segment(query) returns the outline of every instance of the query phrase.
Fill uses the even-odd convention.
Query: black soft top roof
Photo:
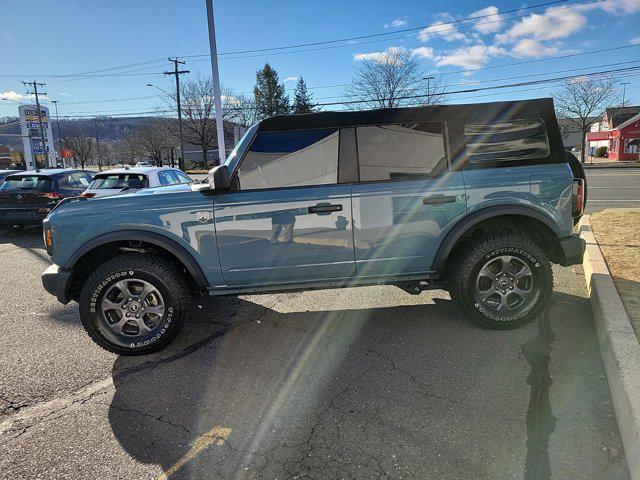
[[[539,117],[545,119],[549,116],[555,117],[552,98],[529,100],[497,102],[473,104],[444,105],[404,108],[392,108],[361,111],[330,111],[307,114],[287,115],[279,115],[262,120],[259,131],[272,131],[326,127],[345,127],[361,125],[422,122],[429,121],[446,121],[451,123],[470,122],[494,123],[510,119]]]
[[[547,162],[565,162],[565,153],[551,97],[529,100],[511,101],[471,104],[425,106],[421,107],[380,109],[363,111],[320,112],[311,114],[281,115],[268,118],[260,121],[259,132],[270,132],[311,128],[350,127],[368,125],[415,123],[433,121],[446,122],[449,137],[451,157],[454,163],[465,161],[464,155],[465,149],[464,127],[468,124],[493,124],[522,119],[538,118],[543,120],[546,126],[551,152]]]

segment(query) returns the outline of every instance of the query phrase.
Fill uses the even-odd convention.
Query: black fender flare
[[[507,215],[512,215],[525,216],[539,221],[549,228],[559,240],[561,233],[553,220],[546,215],[530,207],[518,205],[502,205],[483,208],[465,216],[454,225],[446,235],[439,248],[434,259],[432,270],[441,271],[444,266],[449,255],[454,246],[463,234],[478,223],[489,218]]]
[[[163,235],[158,233],[132,229],[126,229],[103,234],[93,238],[85,243],[75,251],[73,255],[67,263],[66,268],[70,270],[73,268],[83,255],[97,247],[110,243],[121,241],[138,241],[148,243],[157,246],[166,250],[176,257],[185,267],[191,275],[199,287],[205,287],[209,284],[199,264],[189,252],[181,245],[175,241]]]

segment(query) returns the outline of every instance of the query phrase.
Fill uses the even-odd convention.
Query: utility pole
[[[169,56],[168,60],[174,63],[174,70],[170,72],[168,71],[162,72],[166,75],[175,75],[176,91],[176,98],[178,118],[179,128],[180,156],[178,159],[179,168],[184,171],[184,147],[182,127],[181,102],[179,75],[189,73],[191,72],[188,70],[179,70],[179,64],[185,65],[185,61],[179,61],[178,58],[170,58]]]
[[[215,36],[214,14],[213,7],[213,0],[206,0],[209,36],[211,62],[213,86],[214,86],[214,100],[216,112],[216,121],[219,159],[219,165],[223,164],[226,159],[226,153],[224,133],[224,128],[222,115],[221,94],[219,76],[216,41]]]
[[[626,87],[626,86],[630,84],[629,82],[622,82],[621,85],[623,86],[622,103],[621,107],[625,107]]]
[[[58,102],[57,100],[52,100],[53,105],[54,103],[55,108],[56,120],[57,130],[59,149],[60,159],[64,169],[64,162],[65,164],[64,158],[62,152],[62,147],[60,129],[59,119],[58,114],[58,110],[57,106]]]
[[[429,76],[425,77],[422,77],[427,80],[427,105],[431,105],[431,95],[430,84],[431,80],[433,80],[436,78],[433,76]]]
[[[39,100],[39,93],[46,95],[46,92],[42,92],[38,92],[38,86],[43,87],[47,84],[39,83],[34,80],[33,82],[28,82],[22,81],[23,85],[27,86],[27,85],[33,89],[33,92],[28,92],[29,94],[33,94],[35,97],[38,120],[39,124],[41,145],[44,156],[48,164],[48,153],[46,148],[46,144],[44,132],[44,128],[42,120],[41,110]],[[35,166],[37,170],[37,155],[34,161]]]
[[[95,138],[96,142],[96,150],[98,163],[99,171],[102,171],[102,165],[100,155],[99,139],[98,132],[98,124],[96,119],[94,119]]]

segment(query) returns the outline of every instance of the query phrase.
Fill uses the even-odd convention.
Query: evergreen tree
[[[258,115],[260,119],[279,114],[287,114],[290,110],[288,97],[285,93],[285,89],[284,84],[280,84],[277,72],[267,63],[264,67],[256,72],[256,84],[254,88],[254,93]]]
[[[297,81],[296,86],[294,92],[294,99],[292,109],[294,113],[298,114],[311,113],[315,111],[317,105],[313,103],[313,99],[310,93],[308,93],[306,83],[301,76]]]

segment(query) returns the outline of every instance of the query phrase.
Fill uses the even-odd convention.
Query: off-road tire
[[[172,263],[159,257],[133,253],[118,256],[106,262],[95,270],[86,281],[82,289],[79,300],[81,321],[88,334],[97,345],[113,353],[124,355],[140,355],[147,354],[160,350],[170,343],[177,335],[184,319],[188,313],[191,295],[184,277]],[[133,280],[139,279],[150,284],[160,293],[163,300],[164,314],[157,329],[148,335],[135,338],[130,342],[114,338],[115,334],[111,332],[102,312],[102,302],[110,287],[123,280]]]
[[[553,274],[550,263],[541,248],[534,242],[520,235],[509,233],[490,235],[484,235],[471,240],[457,252],[457,256],[449,270],[449,290],[452,298],[474,322],[485,328],[498,330],[518,328],[528,323],[538,316],[548,304],[553,287]],[[537,292],[530,304],[520,310],[501,312],[488,308],[479,301],[477,295],[478,290],[477,286],[478,276],[483,266],[493,258],[497,258],[502,255],[513,257],[530,268],[533,285]]]

